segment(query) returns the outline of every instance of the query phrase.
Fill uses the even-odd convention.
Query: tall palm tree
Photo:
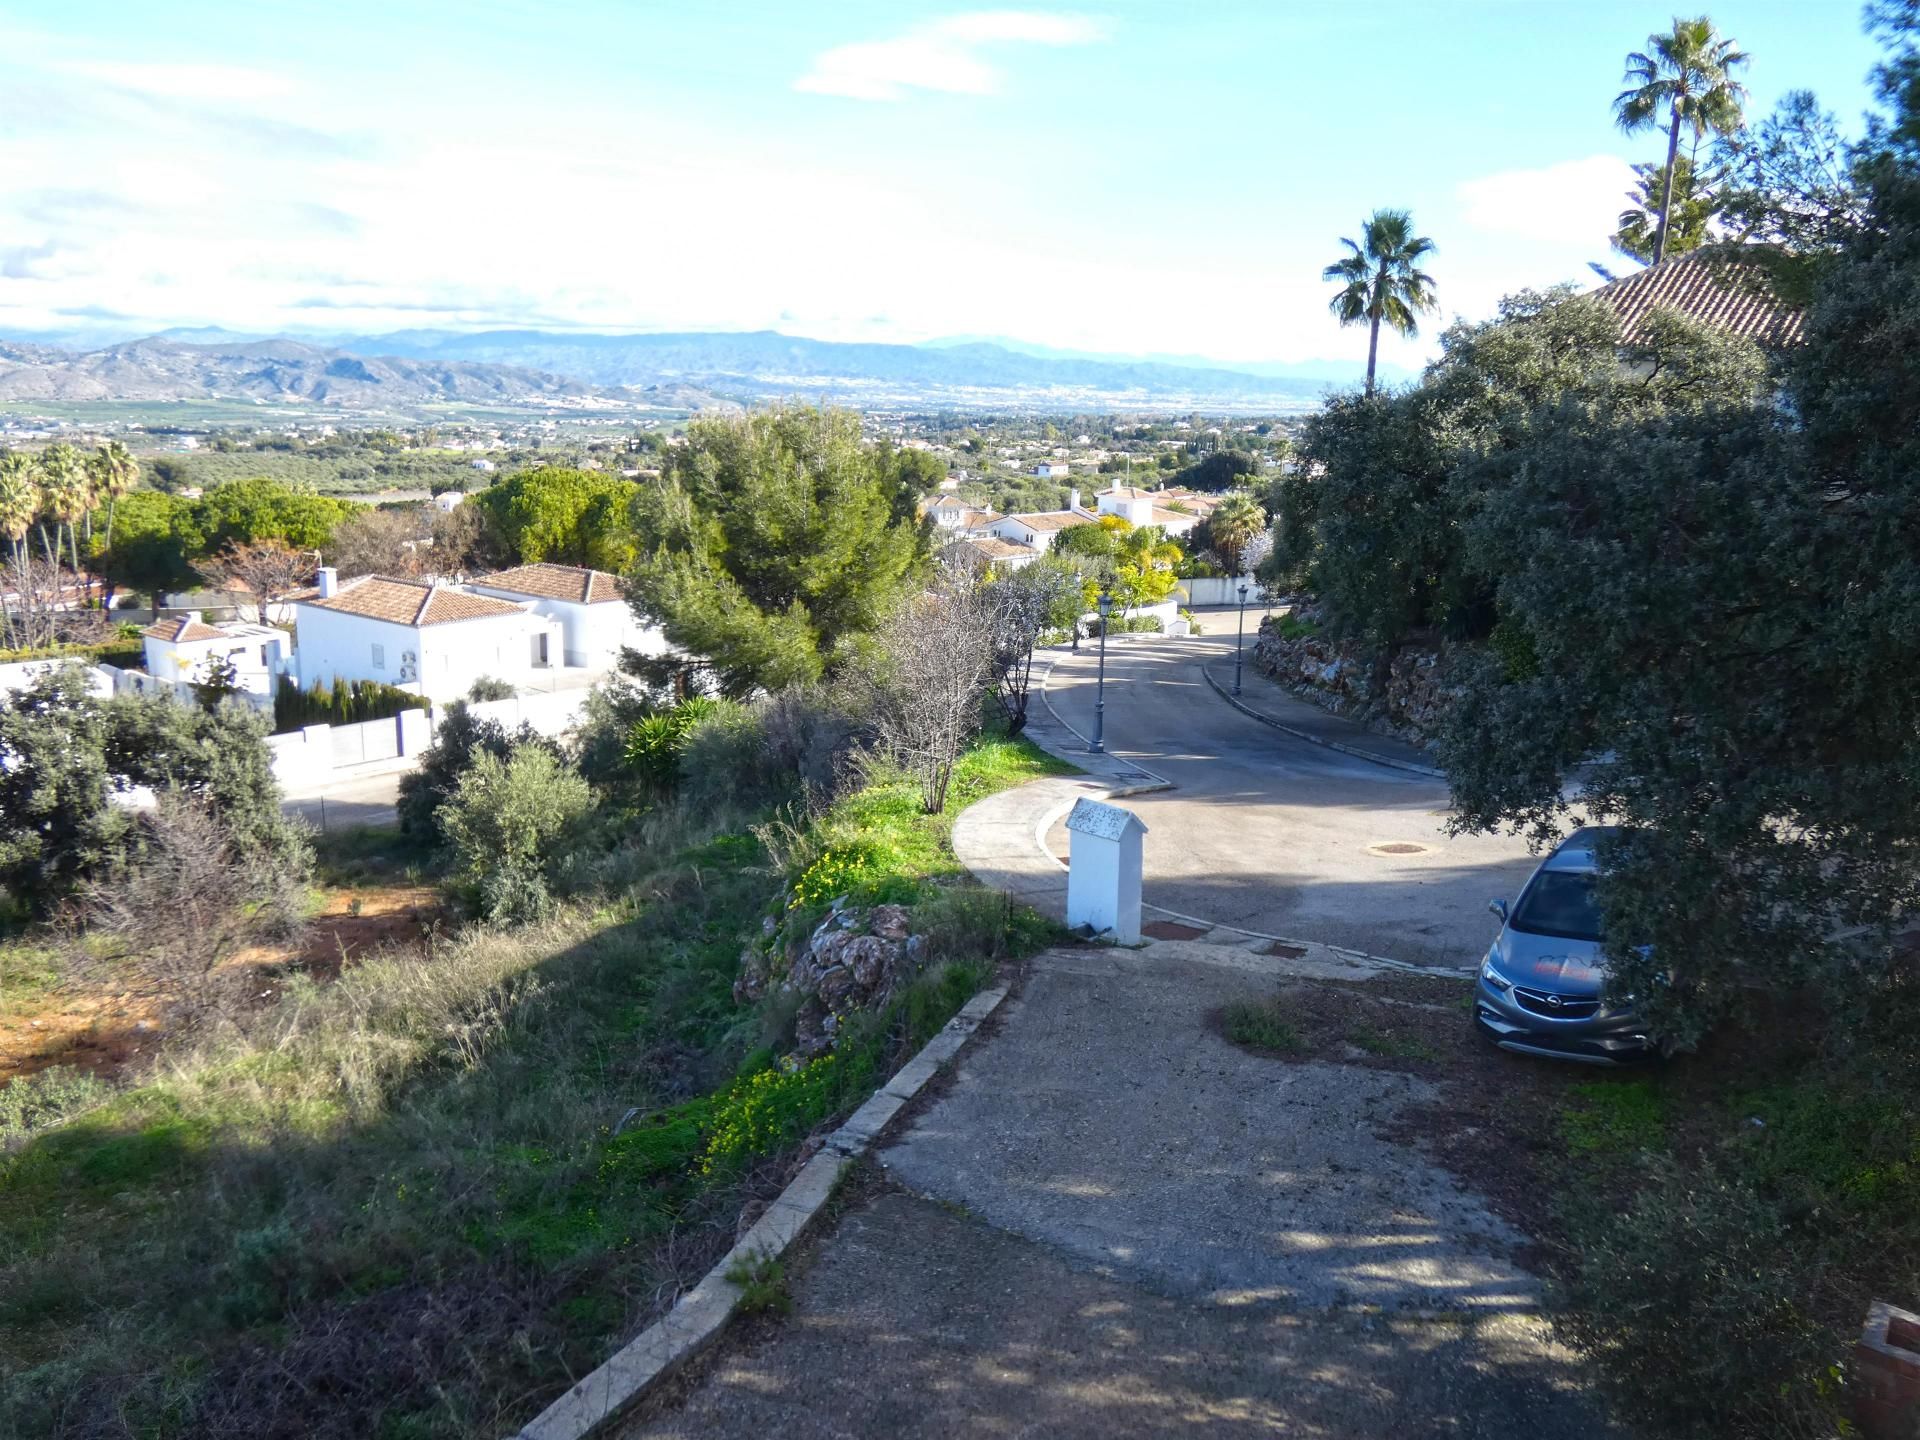
[[[47,446],[39,453],[38,466],[45,510],[56,521],[55,548],[57,554],[60,524],[66,526],[76,578],[81,568],[73,526],[88,510],[91,497],[91,485],[84,461],[72,445],[62,442]]]
[[[0,455],[0,533],[11,543],[15,564],[21,563],[25,536],[41,509],[40,489],[31,459],[23,454],[15,452]]]
[[[136,486],[140,472],[139,466],[122,442],[115,440],[100,446],[89,459],[97,492],[106,496],[108,507],[106,545],[111,548],[117,500]]]
[[[1614,102],[1616,120],[1623,132],[1632,134],[1655,128],[1664,120],[1669,134],[1658,226],[1653,246],[1653,263],[1658,265],[1665,255],[1680,133],[1683,125],[1692,130],[1696,146],[1709,129],[1724,136],[1741,126],[1746,90],[1731,76],[1750,60],[1734,40],[1722,37],[1707,16],[1689,20],[1676,17],[1670,33],[1649,35],[1649,52],[1632,52],[1627,58],[1624,78],[1629,87]]]
[[[1323,279],[1342,282],[1342,287],[1329,306],[1343,326],[1365,323],[1371,327],[1365,390],[1370,394],[1374,391],[1379,333],[1383,322],[1405,337],[1417,334],[1416,315],[1434,309],[1434,280],[1417,266],[1436,249],[1430,238],[1415,236],[1410,211],[1383,208],[1374,212],[1364,223],[1361,242],[1342,237],[1349,254],[1323,270]]]
[[[1265,530],[1267,521],[1265,509],[1246,491],[1236,491],[1223,498],[1208,518],[1208,529],[1213,545],[1229,563],[1233,573],[1237,575],[1243,573],[1241,565],[1242,552],[1248,541]]]

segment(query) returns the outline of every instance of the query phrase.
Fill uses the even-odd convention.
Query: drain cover
[[[1409,842],[1389,842],[1368,846],[1370,853],[1385,855],[1409,855],[1427,853],[1430,847],[1421,844]]]

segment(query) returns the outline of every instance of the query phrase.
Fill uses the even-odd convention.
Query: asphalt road
[[[1176,788],[1126,799],[1150,829],[1143,846],[1147,904],[1276,937],[1322,941],[1418,964],[1466,966],[1476,963],[1495,933],[1488,900],[1515,897],[1536,861],[1522,841],[1506,836],[1447,836],[1448,792],[1443,782],[1361,760],[1288,736],[1233,709],[1208,687],[1200,672],[1201,660],[1232,660],[1233,640],[1228,636],[1161,640],[1130,637],[1109,643],[1106,665],[1106,744],[1109,751],[1153,770]],[[1079,655],[1062,657],[1048,678],[1046,699],[1068,725],[1092,734],[1096,656],[1084,643]],[[1068,855],[1065,826],[1056,824],[1047,840],[1054,854]],[[1418,846],[1398,854],[1378,846]]]

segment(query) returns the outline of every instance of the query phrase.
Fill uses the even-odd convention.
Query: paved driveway
[[[1138,1436],[1497,1437],[1508,1440],[1619,1435],[1538,1312],[1538,1284],[1515,1257],[1516,1237],[1464,1182],[1390,1135],[1406,1108],[1429,1097],[1427,1082],[1389,1071],[1330,1063],[1294,1064],[1249,1055],[1219,1038],[1209,1017],[1220,1005],[1273,992],[1287,961],[1258,974],[1202,945],[1152,945],[1141,951],[1061,950],[1042,957],[996,1033],[966,1053],[950,1090],[879,1156],[892,1185],[854,1205],[797,1266],[792,1315],[733,1341],[683,1402],[633,1423],[623,1434],[660,1440],[897,1436]]]
[[[1156,771],[1176,788],[1126,799],[1147,824],[1144,895],[1148,903],[1217,923],[1284,937],[1319,941],[1421,964],[1468,966],[1476,964],[1495,932],[1486,902],[1515,896],[1535,863],[1523,842],[1507,836],[1448,838],[1443,829],[1450,800],[1444,782],[1361,760],[1291,737],[1231,708],[1206,683],[1199,670],[1203,659],[1232,666],[1233,642],[1229,636],[1170,640],[1116,639],[1107,652],[1106,741],[1110,751]],[[1095,656],[1086,645],[1055,664],[1045,694],[1060,718],[1087,735],[1093,728]],[[1307,707],[1251,672],[1244,683],[1261,689],[1263,705]],[[1068,854],[1065,827],[1055,825],[1048,846],[1062,859]]]

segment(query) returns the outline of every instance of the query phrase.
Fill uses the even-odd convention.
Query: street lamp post
[[[1238,628],[1236,646],[1236,664],[1233,694],[1236,698],[1241,695],[1242,664],[1244,637],[1244,617],[1246,601],[1249,587],[1244,580],[1238,586],[1239,610]]]
[[[1100,619],[1100,638],[1093,739],[1089,748],[1091,753],[1104,753],[1104,658],[1108,621],[1113,604],[1110,592],[1103,588],[1098,598],[1097,608]]]

